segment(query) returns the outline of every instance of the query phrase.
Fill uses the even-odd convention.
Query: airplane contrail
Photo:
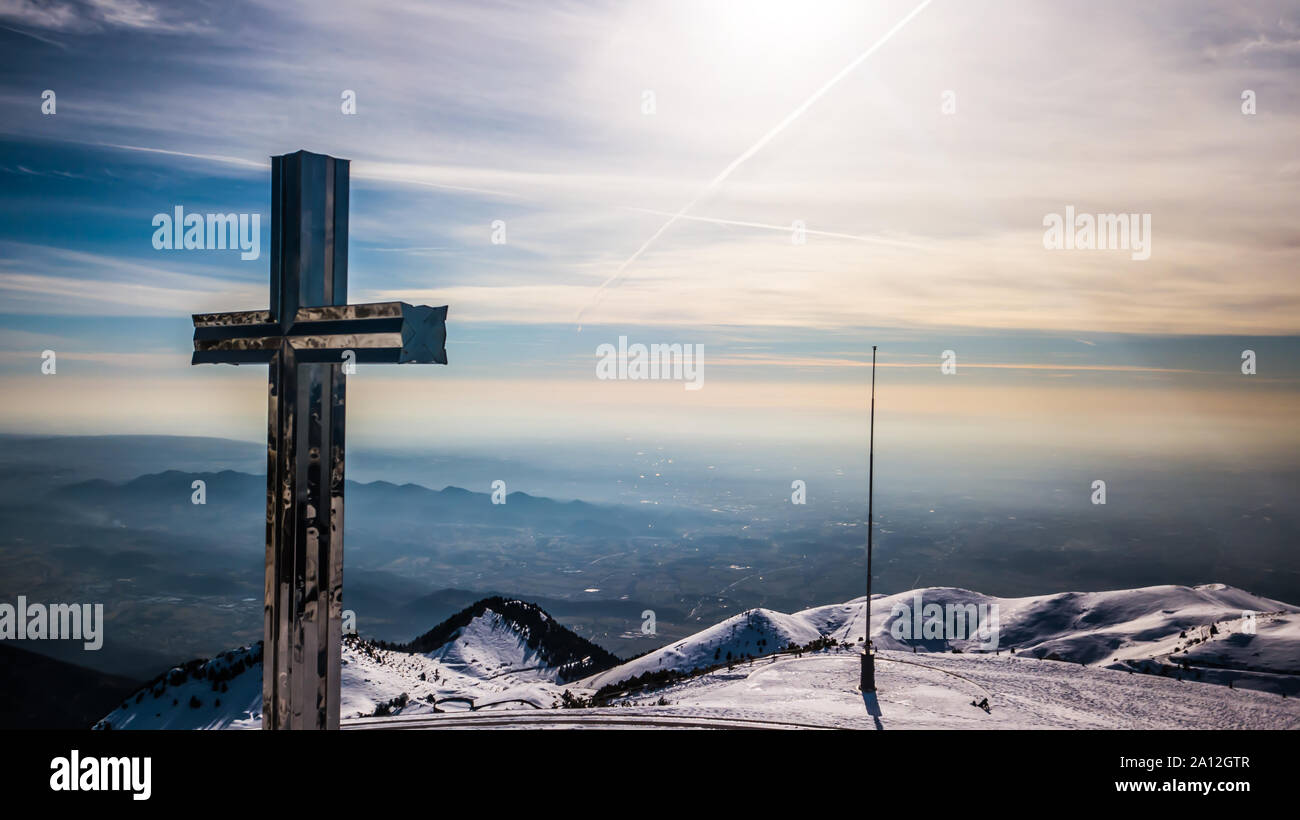
[[[628,206],[624,209],[648,214],[664,216],[674,216],[679,219],[715,224],[755,228],[789,233],[794,230],[793,225],[782,225],[700,216],[688,215],[645,208]],[[813,235],[924,250],[929,247],[918,243],[867,235],[859,235],[803,228],[803,233]]]
[[[806,100],[730,163],[705,186],[694,198],[674,214],[655,232],[597,288],[589,304],[581,309],[575,318],[580,330],[583,315],[598,302],[601,296],[608,287],[619,280],[630,265],[638,259],[663,233],[697,204],[702,199],[718,187],[741,165],[762,149],[859,65],[871,56],[909,22],[930,4],[931,0],[924,0],[891,28],[870,47],[859,55],[825,83]]]

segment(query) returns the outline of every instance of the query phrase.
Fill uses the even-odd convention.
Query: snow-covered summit
[[[668,670],[685,673],[772,654],[792,646],[803,646],[822,637],[822,632],[807,618],[760,608],[738,614],[700,632],[581,681],[582,686],[594,689],[647,674]]]
[[[509,672],[517,675],[527,673],[531,679],[565,682],[617,664],[618,660],[614,655],[563,627],[537,605],[515,599],[492,597],[474,603],[400,649],[426,655],[451,667],[482,678],[490,678]]]

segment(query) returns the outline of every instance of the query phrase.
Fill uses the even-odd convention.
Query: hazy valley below
[[[345,599],[363,637],[406,641],[474,601],[495,593],[535,601],[577,633],[621,657],[637,656],[754,606],[788,611],[861,595],[865,588],[865,510],[853,463],[807,469],[807,504],[792,505],[789,474],[775,455],[742,478],[681,469],[678,458],[641,447],[601,464],[528,469],[491,457],[389,455],[357,448],[347,486]],[[156,437],[4,438],[0,508],[1,601],[103,602],[106,620],[104,649],[92,653],[69,641],[14,642],[34,651],[113,674],[146,678],[167,665],[261,638],[265,495],[264,456],[254,444],[224,440]],[[1165,584],[1231,583],[1280,600],[1300,600],[1293,516],[1257,487],[1293,487],[1294,476],[1248,479],[1252,493],[1207,495],[1189,519],[1179,494],[1200,492],[1188,483],[1213,479],[1172,473],[1144,486],[1147,501],[1097,507],[1043,483],[996,476],[961,493],[912,472],[877,490],[876,590],[888,592],[927,586],[954,586],[1007,596]],[[614,488],[595,501],[567,499],[564,492],[595,474]],[[492,475],[507,481],[506,504],[492,504]],[[204,481],[205,504],[192,504],[193,482]],[[946,478],[951,485],[972,478],[964,473]],[[654,633],[642,628],[653,611]]]

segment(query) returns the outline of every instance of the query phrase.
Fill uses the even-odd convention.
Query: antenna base
[[[874,655],[869,646],[861,657],[861,664],[859,690],[864,693],[871,693],[876,691],[874,661]]]

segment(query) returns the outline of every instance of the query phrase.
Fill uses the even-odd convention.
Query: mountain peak
[[[409,643],[395,648],[438,657],[449,664],[460,665],[481,672],[533,670],[561,682],[578,679],[617,665],[620,661],[617,657],[561,625],[539,606],[517,599],[493,596],[475,602]]]

